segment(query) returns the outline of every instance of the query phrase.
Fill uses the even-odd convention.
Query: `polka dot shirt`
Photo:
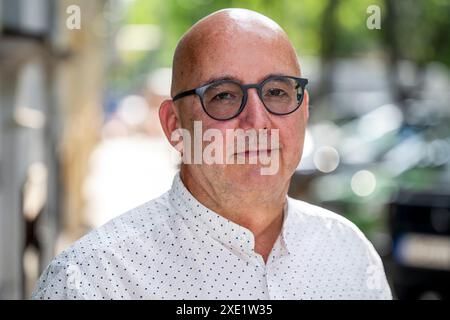
[[[321,208],[287,197],[282,230],[265,264],[260,254],[254,251],[254,237],[251,231],[234,223],[205,207],[194,198],[185,187],[177,172],[170,190],[160,197],[146,203],[116,218],[85,236],[54,259],[40,277],[32,299],[392,299],[380,258],[371,244],[352,223],[340,216]]]

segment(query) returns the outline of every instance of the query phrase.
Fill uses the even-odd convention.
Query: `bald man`
[[[87,235],[57,257],[47,268],[41,277],[33,297],[37,299],[61,298],[68,299],[392,299],[381,260],[371,244],[351,222],[334,213],[287,196],[290,180],[301,158],[308,113],[307,79],[303,78],[296,53],[284,31],[272,20],[256,12],[240,9],[226,9],[214,13],[200,20],[181,38],[174,54],[171,99],[164,101],[159,111],[161,125],[169,141],[181,154],[181,165],[169,192],[126,213]]]

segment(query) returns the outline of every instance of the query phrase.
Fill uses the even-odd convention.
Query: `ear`
[[[170,144],[173,146],[176,144],[171,140],[172,132],[181,127],[179,115],[177,110],[172,100],[168,98],[168,100],[163,101],[159,109],[159,117],[162,128]]]
[[[308,90],[305,89],[304,98],[302,104],[303,104],[301,108],[302,108],[305,116],[305,120],[308,120],[309,116],[309,94]]]

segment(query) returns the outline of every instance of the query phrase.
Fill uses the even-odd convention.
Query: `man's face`
[[[264,106],[257,93],[256,89],[249,89],[247,102],[243,111],[237,117],[230,120],[222,121],[215,120],[208,116],[202,108],[199,97],[194,95],[181,99],[177,103],[182,127],[189,130],[193,136],[194,121],[201,121],[204,131],[212,128],[220,130],[226,144],[226,130],[233,129],[251,130],[267,129],[270,137],[270,130],[279,129],[279,151],[272,152],[272,162],[278,156],[279,162],[277,172],[273,175],[261,175],[261,164],[215,164],[187,165],[192,174],[206,179],[211,183],[218,183],[238,189],[249,190],[267,189],[268,183],[272,186],[286,186],[299,162],[302,153],[305,130],[308,115],[307,110],[307,96],[303,101],[302,106],[293,113],[281,116],[269,113]],[[262,36],[254,29],[243,35],[237,35],[228,38],[218,35],[213,32],[202,38],[202,42],[195,53],[195,64],[187,80],[183,85],[184,90],[197,87],[213,79],[225,77],[231,77],[242,84],[259,83],[271,75],[300,76],[300,71],[293,50],[285,40],[274,36]]]

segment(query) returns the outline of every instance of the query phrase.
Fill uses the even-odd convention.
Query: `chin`
[[[230,178],[231,178],[235,181],[239,182],[239,184],[247,187],[260,186],[267,188],[266,184],[280,179],[281,177],[281,168],[277,173],[270,175],[265,175],[260,172],[265,167],[260,165],[234,165],[226,170]]]

